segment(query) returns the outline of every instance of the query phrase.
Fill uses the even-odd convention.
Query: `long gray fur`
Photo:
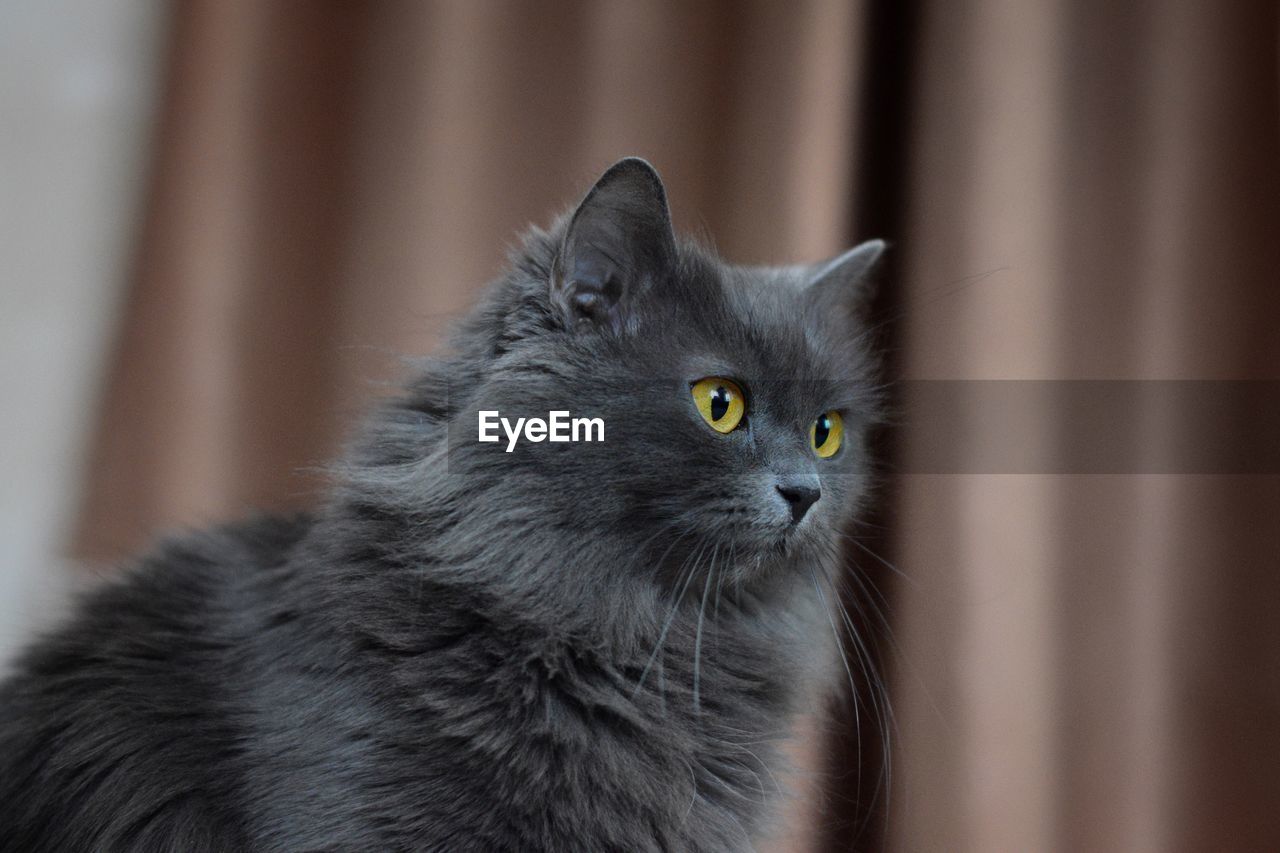
[[[735,267],[672,235],[663,186],[646,162],[629,158],[610,168],[575,212],[545,232],[535,229],[456,334],[446,354],[423,362],[401,396],[380,409],[334,471],[332,491],[311,515],[261,519],[163,542],[117,583],[89,596],[70,625],[34,646],[0,690],[0,850],[485,850],[745,850],[767,836],[786,785],[779,745],[836,674],[829,603],[841,528],[862,506],[869,488],[864,435],[879,413],[873,359],[856,309],[880,244],[871,242],[833,266],[762,268]],[[524,417],[561,409],[605,419],[604,443],[501,445],[476,442],[477,409]],[[709,429],[693,406],[689,383],[704,376],[733,377],[748,393],[747,421],[727,436]],[[830,408],[845,413],[846,444],[834,458],[818,459],[807,444],[809,423]],[[796,525],[774,486],[797,478],[820,485],[821,498]]]

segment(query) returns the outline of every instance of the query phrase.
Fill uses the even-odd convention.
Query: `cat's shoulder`
[[[15,665],[15,676],[49,676],[88,666],[98,669],[121,658],[165,660],[189,650],[198,637],[212,638],[221,633],[215,624],[220,614],[242,605],[243,589],[279,571],[314,524],[311,515],[258,516],[236,523],[164,537],[114,576],[86,589],[62,626],[33,644]]]

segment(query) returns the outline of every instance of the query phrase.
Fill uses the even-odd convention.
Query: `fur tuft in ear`
[[[638,294],[650,288],[667,275],[675,261],[675,241],[664,187],[654,168],[643,159],[631,157],[614,164],[599,179],[574,212],[551,270],[551,300],[560,310],[568,329],[587,323],[620,331],[632,326],[631,304]]]
[[[805,289],[822,313],[833,311],[853,313],[866,309],[874,295],[874,286],[870,274],[886,248],[885,241],[874,239],[862,243],[830,261],[817,267]]]

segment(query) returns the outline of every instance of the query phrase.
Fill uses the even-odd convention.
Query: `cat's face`
[[[541,295],[532,289],[501,309],[510,313],[495,337],[502,342],[467,413],[490,408],[511,419],[562,410],[604,421],[604,442],[520,443],[508,454],[505,442],[465,450],[488,471],[503,475],[507,498],[532,503],[548,520],[583,538],[621,534],[633,543],[637,567],[678,583],[686,566],[714,563],[746,577],[780,563],[834,549],[839,531],[865,493],[868,473],[865,432],[878,414],[872,367],[855,315],[860,281],[883,247],[874,242],[818,268],[744,268],[724,264],[694,245],[679,245],[672,236],[661,184],[646,163],[625,160],[604,176],[563,231]]]

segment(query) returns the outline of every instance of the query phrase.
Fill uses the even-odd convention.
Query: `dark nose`
[[[776,488],[790,506],[793,524],[798,524],[803,518],[808,510],[820,497],[820,492],[819,488],[807,485],[791,484],[777,484]]]

